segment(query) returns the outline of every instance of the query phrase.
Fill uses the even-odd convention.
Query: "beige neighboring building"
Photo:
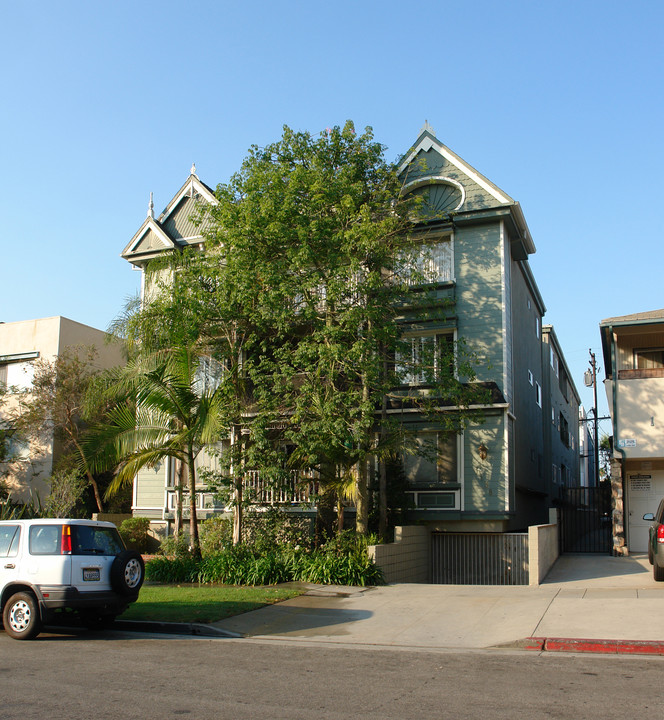
[[[648,521],[643,521],[643,515],[650,512],[654,513],[664,495],[664,309],[605,319],[600,324],[606,378],[605,385],[613,427],[612,490],[614,501],[613,523],[614,529],[614,553],[621,556],[630,553],[646,553],[648,549]]]
[[[13,389],[16,393],[31,389],[34,373],[34,363],[38,360],[50,361],[68,348],[95,348],[97,352],[95,363],[101,368],[108,368],[124,364],[125,360],[120,343],[107,343],[107,332],[58,316],[34,320],[0,323],[0,384],[10,390],[5,407],[9,410],[16,401],[12,396]],[[57,451],[52,438],[41,445],[34,444],[13,448],[19,456],[19,461],[12,464],[10,473],[5,479],[12,500],[23,502],[38,498],[42,500],[50,492],[47,480],[51,474]]]

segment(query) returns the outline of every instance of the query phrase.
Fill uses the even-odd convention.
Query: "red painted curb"
[[[664,641],[640,641],[618,640],[585,639],[551,638],[533,638],[525,639],[524,649],[557,652],[576,652],[622,654],[639,654],[664,655]]]

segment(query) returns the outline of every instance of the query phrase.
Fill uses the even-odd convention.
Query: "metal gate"
[[[491,585],[529,585],[528,533],[432,533],[432,584]]]
[[[599,487],[564,487],[561,492],[561,518],[560,533],[561,553],[610,553],[612,548],[612,516],[610,483],[602,482]]]

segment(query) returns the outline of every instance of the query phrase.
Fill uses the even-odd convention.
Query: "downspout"
[[[611,372],[613,380],[612,391],[612,400],[613,408],[612,417],[613,435],[614,439],[613,448],[614,455],[617,449],[621,456],[621,478],[620,478],[622,493],[622,524],[625,543],[624,547],[626,548],[626,529],[625,506],[625,470],[626,454],[624,449],[619,446],[618,439],[618,381],[617,352],[613,326],[609,326],[608,330],[610,334],[611,342]],[[620,551],[614,542],[612,555],[618,555],[627,554]],[[615,526],[615,516],[612,523],[613,535],[614,541],[616,537]],[[615,505],[613,510],[614,516],[616,510]]]

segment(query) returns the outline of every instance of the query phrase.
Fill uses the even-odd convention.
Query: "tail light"
[[[664,544],[664,524],[659,524],[657,527],[657,543]]]
[[[61,549],[61,554],[71,554],[72,550],[71,526],[65,524],[62,528]],[[661,541],[664,542],[664,539]]]

